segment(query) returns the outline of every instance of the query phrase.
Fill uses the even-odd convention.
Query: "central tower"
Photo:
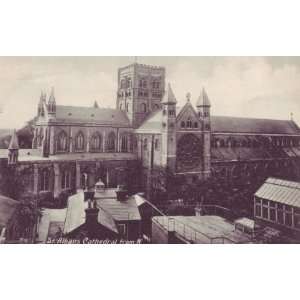
[[[117,107],[117,109],[124,111],[127,115],[133,128],[138,128],[148,115],[152,112],[161,108],[161,102],[164,95],[165,87],[165,68],[135,63],[122,68],[119,68],[118,73]]]

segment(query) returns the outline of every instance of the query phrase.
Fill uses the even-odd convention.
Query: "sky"
[[[276,119],[290,119],[293,112],[293,118],[300,126],[300,57],[169,57],[157,57],[12,57],[0,57],[0,124],[0,128],[20,128],[36,115],[38,101],[42,90],[49,94],[51,87],[55,89],[56,101],[58,105],[91,106],[96,99],[101,107],[115,107],[117,82],[117,69],[132,63],[137,59],[138,63],[164,66],[166,70],[166,82],[170,83],[179,104],[183,105],[186,100],[186,94],[191,92],[191,100],[194,104],[204,86],[212,104],[212,115],[220,115]]]

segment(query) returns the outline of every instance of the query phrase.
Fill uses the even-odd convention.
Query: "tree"
[[[19,238],[23,238],[32,239],[33,237],[33,230],[38,220],[41,216],[41,211],[36,205],[33,201],[20,201],[20,203],[17,209],[16,215],[16,219],[14,225],[14,230],[15,234],[14,235]]]

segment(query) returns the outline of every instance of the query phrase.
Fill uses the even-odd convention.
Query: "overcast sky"
[[[223,115],[281,119],[290,119],[290,113],[293,112],[295,121],[300,125],[300,57],[137,57],[139,63],[166,66],[167,80],[171,84],[179,104],[184,104],[187,91],[192,94],[191,100],[195,103],[203,85],[205,87],[212,104],[212,115]],[[115,107],[118,68],[134,62],[134,57],[0,57],[0,105],[2,112],[0,116],[0,128],[18,128],[22,126],[36,114],[40,94],[43,89],[49,94],[50,88],[54,85],[57,104],[63,105],[90,106],[96,99],[101,107]]]

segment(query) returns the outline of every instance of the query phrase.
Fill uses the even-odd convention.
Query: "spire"
[[[189,91],[186,95],[186,98],[187,102],[190,102],[191,97],[191,93]]]
[[[170,83],[169,82],[167,92],[165,93],[164,98],[162,102],[162,103],[167,104],[176,104],[177,102],[175,96],[171,87]]]
[[[54,86],[53,88],[52,86],[50,95],[49,99],[49,103],[55,103]]]
[[[202,91],[197,101],[196,107],[197,105],[197,107],[206,106],[211,106],[211,104],[206,92],[204,88],[203,86]]]
[[[96,101],[95,100],[93,107],[95,108],[99,108],[98,102]]]
[[[8,149],[9,150],[18,150],[19,148],[18,139],[17,134],[15,129],[12,135]]]

